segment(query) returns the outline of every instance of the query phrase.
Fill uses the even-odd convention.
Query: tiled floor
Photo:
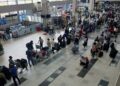
[[[59,31],[59,29],[54,36],[46,35],[43,34],[46,32],[40,32],[31,34],[18,38],[9,40],[4,42],[3,40],[2,42],[4,46],[4,48],[5,54],[2,56],[0,56],[0,65],[4,64],[5,65],[7,66],[8,64],[8,58],[10,55],[14,57],[14,59],[21,58],[26,58],[25,52],[26,50],[26,43],[30,42],[32,39],[34,42],[34,48],[36,43],[37,45],[38,41],[40,35],[44,40],[44,46],[46,46],[47,37],[48,39],[50,36],[51,39],[55,37],[56,38],[61,34],[63,34],[63,31]],[[57,39],[54,40],[57,41]]]
[[[73,45],[72,43],[68,46],[66,48],[62,49],[57,53],[56,54],[51,56],[51,58],[42,63],[39,63],[35,66],[29,69],[28,71],[24,71],[23,74],[19,74],[20,77],[23,77],[27,79],[24,83],[21,84],[21,86],[99,86],[98,84],[100,83],[105,84],[100,86],[115,86],[116,83],[118,79],[118,77],[120,73],[120,61],[117,65],[117,66],[112,65],[110,66],[111,59],[109,58],[109,54],[105,52],[103,58],[99,58],[96,62],[97,63],[93,64],[89,71],[87,71],[87,72],[83,78],[79,77],[78,74],[82,71],[83,67],[79,65],[80,61],[80,55],[88,56],[89,58],[90,59],[91,59],[90,50],[90,48],[93,42],[95,37],[101,32],[97,31],[95,32],[90,34],[89,39],[88,46],[85,50],[82,45],[83,41],[83,40],[80,41],[79,54],[76,55],[72,54],[72,53],[71,49]],[[8,56],[11,55],[15,58],[13,59],[20,58],[26,58],[25,52],[26,50],[25,44],[31,40],[33,40],[35,44],[36,42],[37,44],[38,38],[40,35],[45,41],[49,37],[53,38],[52,37],[48,35],[44,35],[43,36],[44,32],[39,32],[41,33],[35,33],[22,37],[18,39],[14,39],[10,40],[7,42],[2,42],[4,43],[5,53],[4,55],[0,57],[0,65],[4,64],[7,65],[8,65]],[[53,37],[57,38],[59,34],[63,34],[63,31],[57,31],[57,34]],[[10,82],[5,86],[10,86],[8,85],[12,83]],[[109,85],[104,85],[107,83]],[[117,46],[120,46],[118,43]],[[118,47],[117,48],[120,50]]]

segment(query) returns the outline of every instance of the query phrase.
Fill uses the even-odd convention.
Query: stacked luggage
[[[27,69],[28,64],[26,59],[16,59],[15,62],[16,67],[18,68],[25,69],[26,68]]]

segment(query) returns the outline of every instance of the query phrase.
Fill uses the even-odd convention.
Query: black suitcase
[[[101,51],[98,56],[99,57],[103,57],[103,52]]]
[[[57,43],[56,42],[54,46],[55,50],[59,51],[60,49],[60,45]]]

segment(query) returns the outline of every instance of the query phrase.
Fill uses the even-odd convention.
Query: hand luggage
[[[54,48],[55,50],[59,51],[60,49],[60,45],[57,43],[55,43]]]
[[[75,45],[72,47],[72,51],[75,55],[79,50],[79,47]]]
[[[104,52],[100,51],[98,57],[103,57],[103,53]]]

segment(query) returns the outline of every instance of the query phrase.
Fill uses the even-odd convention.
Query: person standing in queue
[[[31,50],[27,50],[26,53],[28,61],[29,66],[31,67],[31,62],[32,64],[33,66],[34,64],[33,58],[32,55],[33,57],[33,52]]]
[[[19,84],[21,84],[21,82],[19,78],[17,73],[17,69],[14,65],[10,65],[10,72],[13,79],[14,85],[17,86],[18,86],[16,79],[18,80]]]
[[[61,48],[62,44],[62,36],[61,34],[58,38],[58,42]]]
[[[86,36],[83,44],[84,48],[87,47],[88,41],[88,37]]]
[[[5,86],[5,85],[7,81],[6,80],[6,76],[5,78],[4,72],[3,74],[0,70],[0,86]]]
[[[53,54],[55,49],[55,44],[54,37],[51,42],[52,50]]]
[[[8,59],[9,63],[9,68],[10,66],[11,65],[15,65],[15,61],[14,63],[13,58],[12,56],[9,56],[9,61]]]
[[[116,56],[118,52],[119,51],[115,48],[115,44],[113,42],[110,47],[111,49],[109,56],[110,56],[114,61]]]
[[[34,50],[33,43],[32,39],[29,44],[29,50]]]
[[[51,47],[51,42],[49,38],[47,40],[47,46],[49,50]]]
[[[43,40],[40,36],[39,39],[38,43],[40,44],[40,49],[44,48],[43,47]]]

